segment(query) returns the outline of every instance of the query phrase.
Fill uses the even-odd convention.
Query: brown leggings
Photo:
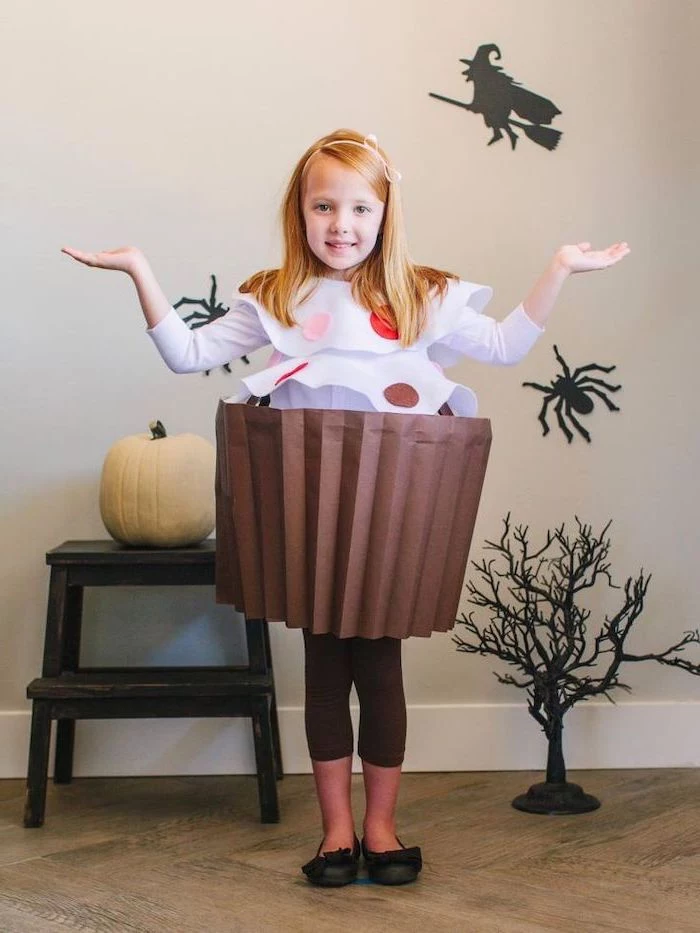
[[[305,726],[310,755],[316,761],[333,760],[353,755],[353,733],[349,703],[350,688],[355,682],[360,708],[358,755],[366,762],[385,767],[395,767],[403,762],[405,747],[407,718],[401,666],[401,639],[386,637],[375,639],[355,637],[341,639],[332,634],[313,635],[304,628],[306,685],[305,692]]]

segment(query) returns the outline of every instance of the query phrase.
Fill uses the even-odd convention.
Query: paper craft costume
[[[465,355],[487,362],[509,364],[522,359],[542,332],[519,306],[501,323],[481,313],[493,293],[488,287],[451,281],[445,299],[430,304],[426,331],[410,348],[401,348],[396,333],[354,301],[348,282],[321,278],[312,295],[295,309],[295,326],[286,329],[249,295],[241,295],[227,314],[206,326],[191,331],[174,310],[148,332],[171,370],[182,372],[209,369],[270,343],[274,351],[265,369],[244,379],[242,392],[219,402],[217,421],[217,602],[231,603],[248,617],[285,621],[288,626],[342,637],[425,636],[454,626],[491,440],[489,421],[475,417],[478,405],[473,391],[448,379],[441,369]],[[268,395],[270,407],[256,407],[245,402]],[[435,416],[448,409],[455,417]]]

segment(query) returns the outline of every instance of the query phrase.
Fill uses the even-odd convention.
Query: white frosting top
[[[450,281],[445,299],[431,301],[426,328],[420,338],[408,348],[402,348],[396,334],[354,301],[348,281],[321,278],[311,296],[294,310],[295,326],[283,327],[253,296],[238,294],[227,314],[204,326],[191,331],[174,309],[154,327],[146,330],[169,367],[177,373],[211,369],[267,344],[274,348],[266,369],[243,379],[244,391],[224,401],[241,402],[249,396],[271,396],[272,407],[342,408],[435,414],[446,401],[456,415],[475,416],[478,402],[472,390],[448,379],[441,370],[464,355],[485,362],[510,365],[523,358],[543,332],[519,306],[501,322],[481,313],[493,294],[489,287],[464,281]]]

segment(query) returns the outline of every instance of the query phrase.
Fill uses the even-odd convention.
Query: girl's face
[[[384,203],[377,198],[371,186],[361,174],[330,156],[321,153],[314,156],[308,168],[302,191],[302,207],[307,241],[312,252],[327,268],[328,278],[349,279],[351,271],[367,258],[376,244],[384,212]]]

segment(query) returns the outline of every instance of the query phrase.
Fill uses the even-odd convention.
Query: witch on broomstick
[[[561,132],[544,125],[550,123],[561,112],[551,101],[524,88],[498,66],[492,63],[489,57],[493,51],[500,60],[501,54],[496,44],[481,45],[472,60],[464,59],[459,60],[468,66],[464,72],[467,82],[474,82],[474,95],[471,103],[465,103],[430,91],[430,96],[483,115],[485,124],[494,131],[488,146],[503,138],[503,130],[509,136],[513,150],[518,138],[512,127],[521,128],[529,139],[549,150],[555,149],[561,136]],[[512,111],[530,123],[524,123],[511,118]]]

